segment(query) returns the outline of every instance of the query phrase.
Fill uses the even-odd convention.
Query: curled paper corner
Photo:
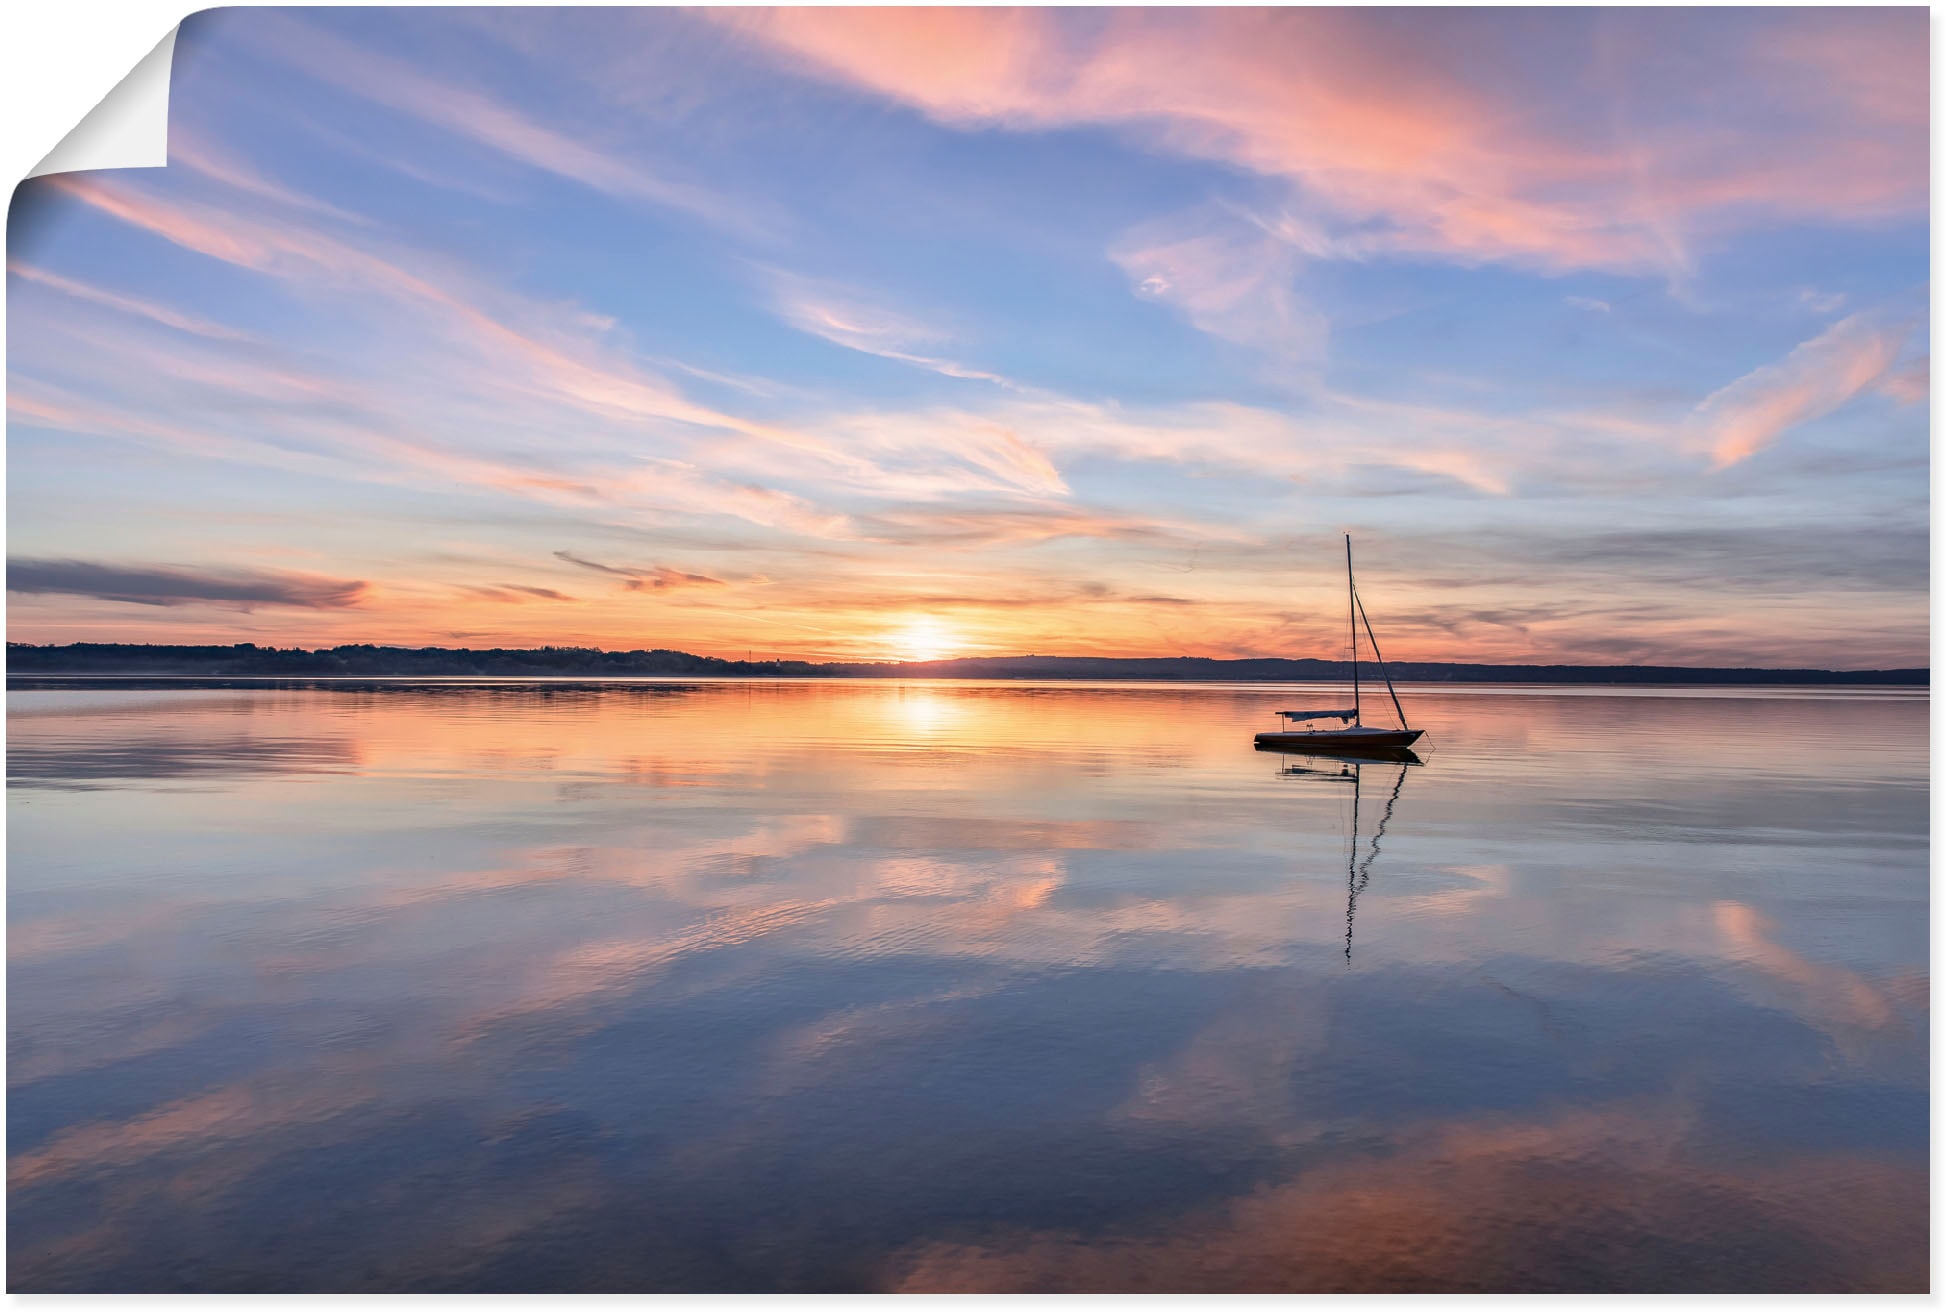
[[[173,26],[155,47],[28,173],[28,177],[84,170],[165,167],[167,163],[169,96],[172,63],[178,28]]]

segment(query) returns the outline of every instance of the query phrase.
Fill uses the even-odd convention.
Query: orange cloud
[[[921,1241],[889,1263],[884,1283],[900,1291],[1189,1292],[1493,1292],[1539,1288],[1656,1292],[1732,1287],[1756,1292],[1807,1288],[1921,1292],[1927,1288],[1926,1172],[1853,1153],[1808,1154],[1777,1162],[1712,1163],[1683,1152],[1689,1109],[1675,1105],[1574,1109],[1545,1120],[1459,1120],[1412,1129],[1385,1152],[1323,1163],[1234,1200],[1171,1218],[1165,1226],[1111,1234],[1012,1231],[978,1241]],[[1803,1248],[1804,1235],[1821,1237],[1813,1252]]]

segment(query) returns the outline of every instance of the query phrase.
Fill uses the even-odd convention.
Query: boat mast
[[[1359,714],[1360,702],[1356,637],[1357,631],[1357,617],[1355,588],[1353,584],[1351,539],[1348,532],[1345,537],[1346,545],[1348,600],[1348,614],[1351,643],[1351,668],[1354,698],[1354,724],[1363,724]]]

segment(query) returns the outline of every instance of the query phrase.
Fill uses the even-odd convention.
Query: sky
[[[733,658],[902,659],[1015,654],[1343,657],[1345,533],[1384,654],[1404,660],[1879,667],[1927,664],[1929,566],[1929,71],[1926,9],[206,10],[185,21],[175,49],[168,168],[57,174],[15,192],[8,238],[9,640],[672,648]]]

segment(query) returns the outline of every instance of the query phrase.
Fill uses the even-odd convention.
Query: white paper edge
[[[30,178],[55,173],[88,170],[163,167],[167,164],[170,79],[178,27],[172,27],[159,43],[25,176]]]

